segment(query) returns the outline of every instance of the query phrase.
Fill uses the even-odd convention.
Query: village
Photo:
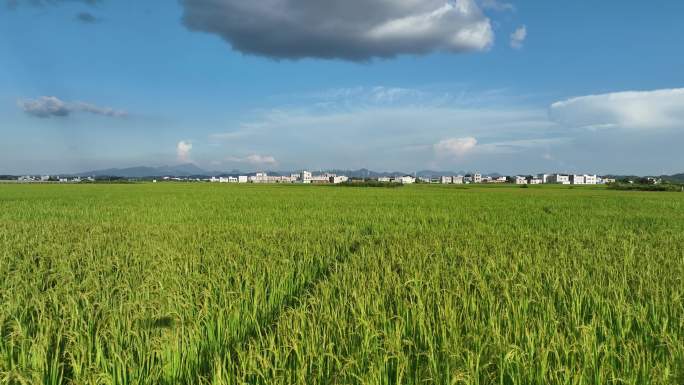
[[[477,173],[462,175],[447,175],[430,177],[410,175],[388,176],[360,179],[324,172],[316,174],[309,171],[303,171],[287,175],[270,175],[265,172],[260,172],[250,175],[199,177],[185,177],[167,176],[148,180],[154,183],[161,181],[225,183],[246,184],[291,184],[295,183],[306,184],[337,184],[372,181],[380,183],[409,185],[414,184],[504,184],[527,185],[555,184],[566,185],[597,185],[615,183],[615,178],[604,177],[593,174],[550,174],[499,176],[484,175]],[[45,175],[41,176],[21,176],[15,180],[20,183],[90,183],[109,179],[105,177],[65,177]],[[652,178],[652,184],[657,184],[660,180]],[[129,181],[135,181],[139,179],[129,179]]]
[[[380,183],[411,184],[421,183],[426,184],[505,184],[528,185],[551,184],[574,185],[594,185],[614,183],[616,179],[612,178],[586,174],[540,174],[533,176],[524,176],[520,175],[510,176],[488,176],[477,173],[464,175],[429,177],[418,177],[413,175],[391,176],[373,178],[369,179]],[[252,176],[222,177],[212,177],[208,181],[214,183],[292,183],[315,184],[338,184],[356,181],[349,177],[328,173],[323,173],[315,175],[307,170],[287,176],[271,176],[266,173],[260,172]]]

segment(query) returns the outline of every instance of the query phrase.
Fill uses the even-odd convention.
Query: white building
[[[346,176],[335,176],[330,178],[330,183],[336,184],[345,183],[350,179]]]
[[[516,176],[514,177],[513,178],[513,183],[517,185],[522,185],[527,184],[527,180],[526,177],[520,176]]]
[[[537,177],[539,179],[541,179],[543,184],[551,183],[550,180],[552,176],[551,174],[538,174]]]
[[[253,176],[249,178],[252,183],[267,183],[269,182],[267,173],[263,172],[258,172]]]
[[[459,175],[460,176],[456,176],[452,177],[452,180],[453,184],[464,184],[464,177]]]
[[[567,175],[557,174],[552,174],[547,177],[547,183],[556,184],[562,184],[566,185],[571,183],[570,178],[571,177]]]
[[[312,177],[312,173],[308,171],[302,171],[300,174],[300,181],[303,183],[311,183]]]
[[[453,182],[453,177],[449,176],[442,176],[441,179],[441,184],[452,184]]]
[[[309,179],[309,183],[323,184],[328,183],[329,183],[330,179],[330,176],[326,174],[321,174],[323,175],[317,175],[313,176]]]
[[[574,174],[570,176],[570,180],[573,185],[582,185],[586,184],[586,182],[585,175],[574,175]]]
[[[391,179],[390,177],[379,177],[378,180],[378,182],[384,183],[388,183],[392,180]]]
[[[248,183],[249,179],[248,176],[238,176],[238,183]]]
[[[532,177],[534,178],[529,178],[528,183],[529,184],[533,185],[544,184],[543,179],[539,178],[536,178]]]
[[[479,173],[477,173],[473,175],[473,183],[482,183],[482,175]]]
[[[594,185],[598,184],[598,179],[597,175],[588,175],[584,174],[585,184],[590,185]]]
[[[416,182],[416,178],[412,176],[408,175],[400,177],[396,177],[394,181],[398,183],[405,184],[413,184]]]

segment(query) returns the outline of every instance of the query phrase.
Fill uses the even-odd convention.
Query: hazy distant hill
[[[181,164],[183,165],[172,166],[150,167],[143,166],[127,168],[116,168],[90,171],[77,174],[76,175],[85,177],[90,176],[99,177],[108,176],[113,177],[134,178],[157,177],[169,176],[178,177],[184,177],[205,175],[209,175],[211,174],[193,164]]]
[[[684,183],[684,173],[678,173],[680,174],[676,174],[668,176],[662,176],[663,179],[673,182],[682,183]]]

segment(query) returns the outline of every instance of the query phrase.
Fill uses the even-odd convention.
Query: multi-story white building
[[[523,176],[516,176],[511,179],[513,179],[513,183],[517,185],[522,185],[527,184],[527,178]]]
[[[442,176],[441,179],[441,184],[452,184],[453,182],[453,177],[449,176]]]
[[[452,177],[452,180],[453,184],[463,184],[464,182],[464,177],[459,175],[460,176],[456,176]]]
[[[249,180],[248,176],[238,176],[238,183],[248,183],[249,181]]]
[[[590,185],[594,185],[598,184],[598,179],[597,175],[588,175],[584,174],[585,184]]]
[[[250,182],[255,183],[267,183],[269,182],[269,178],[266,172],[258,172],[253,176],[249,177]]]
[[[586,184],[586,182],[585,175],[576,175],[574,174],[570,176],[571,183],[574,185],[582,185]]]
[[[570,176],[561,174],[552,174],[547,177],[547,183],[556,184],[562,184],[566,185],[571,183]]]
[[[378,180],[378,182],[384,183],[388,183],[392,180],[391,179],[390,177],[379,177]]]
[[[311,183],[312,177],[312,173],[308,171],[302,171],[300,174],[300,181],[303,183]]]
[[[528,184],[534,185],[543,184],[543,179],[539,178],[538,178],[533,177],[528,179]]]
[[[482,183],[482,175],[479,173],[477,173],[473,175],[473,183]]]

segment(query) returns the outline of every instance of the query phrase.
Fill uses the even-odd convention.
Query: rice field
[[[684,194],[614,191],[598,188],[413,186],[395,189],[310,186],[174,184],[121,185],[0,185],[0,384],[576,384],[684,384]]]

